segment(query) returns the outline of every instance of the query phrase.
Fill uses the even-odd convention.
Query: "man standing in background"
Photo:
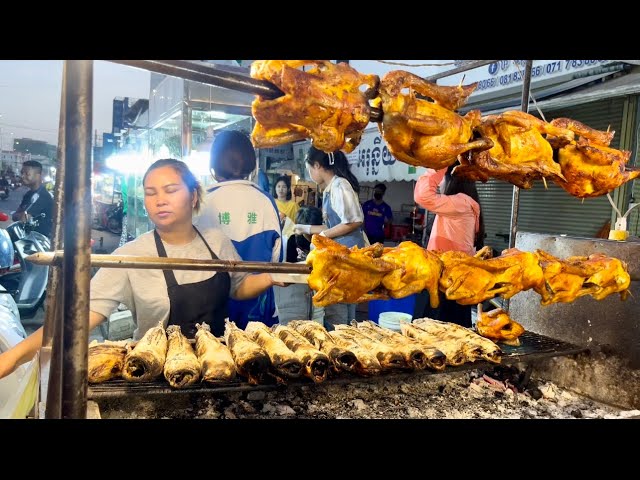
[[[30,218],[37,218],[38,225],[32,229],[37,231],[50,238],[52,226],[53,198],[42,182],[42,164],[33,160],[28,160],[23,163],[21,173],[23,184],[30,188],[23,197],[22,201],[12,218],[15,221],[27,222]]]
[[[373,244],[377,242],[384,243],[384,228],[386,224],[391,224],[393,215],[391,208],[387,203],[383,201],[383,197],[386,191],[386,186],[381,183],[374,186],[373,198],[363,204],[364,222],[364,229],[370,243]]]

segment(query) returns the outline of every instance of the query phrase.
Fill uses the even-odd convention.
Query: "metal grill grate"
[[[93,400],[101,398],[135,395],[190,394],[233,392],[264,390],[271,390],[284,387],[277,385],[250,385],[241,379],[216,385],[212,384],[200,384],[182,389],[172,389],[165,380],[135,383],[120,379],[88,386],[88,399]],[[520,338],[521,345],[517,347],[501,345],[503,351],[502,364],[532,361],[547,357],[571,355],[583,352],[588,349],[530,332],[525,332]],[[428,371],[405,373],[389,373],[376,377],[361,377],[349,374],[344,374],[334,378],[328,379],[326,383],[368,382],[391,376],[428,375],[443,373],[452,373],[457,371],[480,368],[495,365],[484,361],[478,361],[457,367],[447,366],[442,372]],[[293,381],[288,385],[313,385],[312,381],[307,379]]]

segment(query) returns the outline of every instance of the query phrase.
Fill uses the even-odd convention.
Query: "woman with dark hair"
[[[427,246],[427,250],[454,251],[460,251],[472,255],[484,245],[484,225],[478,193],[474,182],[452,175],[455,164],[439,171],[428,169],[417,181],[414,192],[414,201],[424,208],[436,214]],[[471,306],[463,306],[454,301],[447,300],[441,292],[440,297],[440,306],[436,309],[432,309],[428,303],[423,316],[459,324],[466,327],[471,327]],[[439,186],[441,194],[436,193]]]
[[[317,183],[323,191],[323,200],[322,207],[324,224],[319,226],[304,224],[297,224],[294,228],[296,233],[317,234],[323,235],[347,247],[355,246],[362,248],[365,244],[362,227],[364,217],[361,205],[358,198],[359,185],[358,181],[351,171],[345,154],[341,151],[336,151],[328,154],[316,148],[311,145],[306,158],[307,168],[313,181]],[[334,324],[346,324],[355,318],[355,304],[337,304],[325,307],[325,327],[332,330]]]
[[[274,199],[257,185],[247,179],[256,168],[257,162],[254,148],[246,134],[235,130],[224,130],[216,134],[211,148],[210,165],[214,178],[218,183],[210,188],[204,200],[203,210],[196,220],[196,225],[208,228],[220,228],[231,240],[242,260],[249,261],[280,262],[283,258],[282,233],[279,215]],[[229,318],[240,328],[244,328],[249,321],[260,321],[270,326],[278,323],[278,318],[273,289],[269,289],[256,299],[240,301],[230,299],[229,304]]]
[[[208,323],[216,336],[222,336],[229,297],[241,300],[254,298],[264,291],[282,283],[274,282],[269,273],[251,275],[239,272],[113,268],[101,268],[91,280],[89,314],[89,332],[108,318],[122,302],[131,310],[136,326],[133,337],[137,341],[161,320],[164,326],[179,325],[186,336],[193,338],[197,323]],[[143,177],[144,205],[155,228],[114,251],[113,255],[125,255],[198,259],[217,259],[239,261],[240,257],[229,239],[218,229],[199,230],[192,224],[192,213],[200,208],[202,190],[199,183],[183,162],[173,159],[162,159],[152,164]],[[43,328],[40,328],[14,347],[0,355],[0,379],[9,374],[22,364],[30,361],[42,345]]]
[[[288,217],[294,224],[296,221],[296,215],[300,207],[292,200],[291,183],[290,176],[284,175],[277,178],[274,184],[273,193],[280,216],[282,222],[284,223],[285,217]]]

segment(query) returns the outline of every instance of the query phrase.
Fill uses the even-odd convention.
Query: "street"
[[[121,237],[106,230],[97,230],[91,229],[91,237],[95,242],[92,251],[95,253],[110,253],[117,248]],[[11,212],[16,210],[20,204],[24,195],[28,191],[28,187],[20,187],[14,190],[11,190],[8,198],[4,200],[0,200],[0,212],[6,213],[10,219],[6,221],[0,221],[0,228],[5,228],[13,222],[11,219]],[[43,325],[44,317],[44,309],[39,309],[35,316],[29,319],[24,319],[22,322],[28,335]],[[96,328],[90,335],[90,341],[96,339],[100,341],[104,340],[99,328]]]

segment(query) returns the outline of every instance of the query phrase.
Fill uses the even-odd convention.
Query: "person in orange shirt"
[[[479,198],[475,183],[452,175],[454,164],[446,169],[437,170],[429,169],[418,179],[414,192],[414,200],[420,206],[436,214],[427,247],[428,250],[454,251],[461,251],[473,256],[484,244],[484,225]],[[471,327],[471,306],[460,305],[454,301],[447,300],[441,292],[439,308],[433,309],[427,304],[423,316],[459,324],[466,327]],[[437,192],[439,186],[441,194]]]

